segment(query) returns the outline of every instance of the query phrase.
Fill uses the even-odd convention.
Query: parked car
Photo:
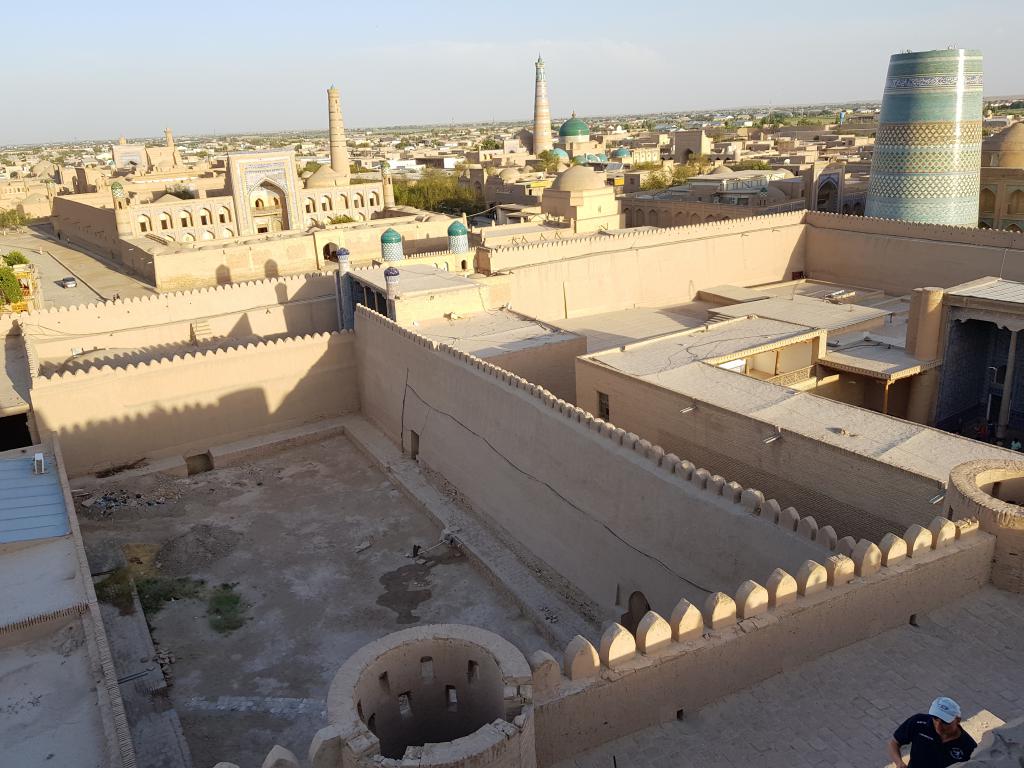
[[[68,276],[58,281],[59,284],[64,288],[73,288],[77,287],[78,283],[76,278],[72,276]]]

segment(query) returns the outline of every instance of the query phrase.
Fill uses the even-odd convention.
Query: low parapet
[[[239,294],[257,289],[282,285],[288,288],[299,288],[304,287],[315,281],[329,281],[333,287],[333,276],[319,273],[306,273],[294,275],[229,283],[187,290],[128,297],[99,302],[68,306],[55,306],[19,313],[18,317],[24,326],[48,316],[59,315],[73,316],[77,313],[93,314],[114,307],[145,308],[160,304],[166,304],[183,300],[187,301],[204,296],[210,296],[217,298]]]
[[[657,244],[699,239],[707,237],[741,233],[804,224],[805,210],[760,216],[748,217],[696,224],[653,229],[624,229],[570,238],[513,245],[499,245],[483,248],[495,257],[503,253],[513,253],[520,254],[545,250],[556,251],[587,246],[586,253],[632,247],[634,243]]]
[[[873,217],[857,216],[815,211],[806,211],[804,223],[819,228],[836,229],[891,236],[897,236],[940,240],[944,242],[1024,249],[1024,233],[1002,230],[984,229],[977,227],[909,222]]]
[[[229,360],[236,356],[255,353],[272,348],[281,349],[328,342],[332,339],[339,339],[353,331],[340,331],[324,332],[276,339],[242,343],[210,350],[200,350],[173,355],[116,367],[105,364],[91,368],[85,368],[42,376],[33,375],[32,385],[33,389],[86,380],[90,378],[116,373],[126,373],[172,367],[191,362],[216,359]]]

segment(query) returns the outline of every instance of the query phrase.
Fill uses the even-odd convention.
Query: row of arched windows
[[[217,237],[213,231],[209,230],[204,230],[200,235],[200,240],[207,241],[217,239]],[[232,229],[228,228],[223,228],[220,232],[219,238],[227,238],[234,237],[234,233]],[[183,233],[180,239],[181,242],[196,242],[196,237],[191,233]],[[165,238],[169,241],[176,242],[179,240],[173,235],[166,235]]]
[[[160,231],[164,231],[182,228],[191,228],[196,226],[192,211],[186,210],[180,210],[173,213],[164,211],[157,216],[157,226]],[[155,231],[153,222],[150,216],[146,214],[139,214],[137,218],[138,229],[142,234]],[[215,224],[213,212],[208,208],[203,208],[198,212],[199,226],[209,226]],[[230,209],[223,205],[217,210],[216,223],[225,224],[231,223],[232,217]]]
[[[652,210],[646,211],[639,209],[633,210],[625,209],[626,227],[654,226],[667,227],[689,225],[722,220],[729,220],[729,216],[717,216],[710,214],[704,217],[697,213],[688,214],[683,211],[676,212],[673,216],[672,212]]]
[[[326,194],[321,196],[318,200],[313,197],[306,197],[304,201],[304,209],[306,213],[329,212],[336,210],[343,211],[350,208],[348,196],[340,194],[335,198]],[[361,193],[353,194],[351,202],[351,208],[375,207],[380,205],[380,197],[376,191],[371,191],[365,199]]]
[[[1011,215],[1024,216],[1024,190],[1018,189],[1009,195],[1007,207],[1007,214]],[[980,194],[980,211],[984,214],[991,214],[995,212],[996,196],[994,191],[985,187]]]

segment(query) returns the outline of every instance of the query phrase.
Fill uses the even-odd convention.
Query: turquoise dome
[[[606,153],[599,153],[597,156],[599,162],[605,163],[608,162],[608,157]]]
[[[388,228],[381,236],[381,243],[402,243],[402,238],[400,234],[392,228]]]
[[[578,155],[572,158],[572,163],[575,165],[583,165],[587,163],[587,158],[583,155]]]
[[[468,234],[468,231],[461,221],[456,220],[448,227],[447,232],[448,236],[452,237],[455,236],[459,236]]]
[[[573,113],[570,119],[564,122],[559,129],[559,137],[589,137],[589,129],[588,125]]]
[[[585,162],[590,163],[597,163],[602,161],[596,154],[588,153],[585,157]]]
[[[554,155],[561,159],[568,161],[570,160],[570,156],[564,149],[560,148],[554,148],[552,151]]]
[[[626,158],[630,157],[630,152],[628,148],[624,147],[619,147],[612,151],[611,157],[616,158]]]

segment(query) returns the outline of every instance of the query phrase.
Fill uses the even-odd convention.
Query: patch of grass
[[[183,599],[202,599],[206,584],[202,581],[186,577],[173,578],[165,577],[145,577],[137,580],[136,585],[142,607],[147,614],[152,614],[158,612],[168,601]]]
[[[95,584],[95,590],[98,600],[115,606],[119,609],[122,615],[131,615],[134,611],[131,587],[131,574],[128,568],[121,567],[112,572]]]
[[[223,633],[229,632],[239,628],[245,623],[248,606],[234,588],[238,585],[225,583],[214,588],[209,593],[207,604],[207,613],[210,626],[216,631]]]

